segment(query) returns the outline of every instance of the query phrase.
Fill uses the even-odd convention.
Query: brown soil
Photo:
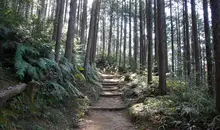
[[[125,108],[125,106],[120,95],[117,96],[111,96],[103,97],[101,96],[99,101],[91,106],[91,110],[90,109],[89,114],[80,124],[80,128],[76,129],[79,130],[137,130],[138,128],[133,124],[131,122],[127,114],[127,110],[125,109],[123,109],[117,110],[113,108],[118,108],[120,107]],[[120,93],[119,89],[112,92],[106,91],[108,90],[103,90],[102,94],[116,93]],[[110,108],[108,110],[104,109],[100,109],[98,110],[92,109],[92,107],[106,108]],[[108,82],[105,78],[104,82]],[[116,86],[111,86],[114,88],[116,88]],[[106,74],[104,77],[108,77],[109,78]],[[114,78],[114,76],[111,76],[111,78]]]

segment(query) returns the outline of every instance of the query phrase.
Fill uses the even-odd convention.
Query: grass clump
[[[191,86],[185,81],[174,79],[167,79],[167,84],[168,94],[164,96],[160,96],[158,90],[158,77],[154,76],[152,84],[147,84],[146,77],[144,76],[137,75],[132,82],[129,83],[124,89],[124,99],[129,107],[129,112],[132,118],[136,121],[143,123],[143,126],[146,126],[146,121],[149,122],[159,129],[182,129],[180,130],[189,129],[219,129],[219,118],[218,114],[215,109],[215,102],[208,92],[208,87],[204,86],[196,87],[198,86]]]

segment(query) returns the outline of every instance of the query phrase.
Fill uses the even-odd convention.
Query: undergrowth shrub
[[[133,80],[129,83],[127,87],[124,87],[124,99],[129,107],[130,106],[129,112],[133,119],[140,121],[140,120],[144,121],[147,120],[153,121],[157,125],[159,129],[179,129],[183,130],[188,129],[219,129],[219,118],[218,114],[215,109],[215,102],[208,92],[208,87],[204,86],[191,86],[185,81],[174,79],[170,80],[170,79],[167,80],[167,84],[168,94],[164,96],[159,96],[158,89],[158,77],[153,77],[153,82],[149,86],[147,83],[147,77],[143,76],[136,75]]]
[[[35,97],[34,102],[30,102],[25,94],[15,97],[9,101],[7,106],[2,110],[0,112],[0,128],[6,129],[7,128],[12,129],[19,126],[14,124],[20,120],[27,120],[30,118],[34,118],[44,120],[51,120],[55,125],[57,121],[53,120],[51,116],[47,116],[46,112],[52,109],[56,109],[58,113],[62,114],[66,116],[62,116],[57,115],[57,117],[61,117],[57,120],[62,120],[65,118],[73,117],[68,120],[68,121],[72,122],[72,118],[74,118],[75,126],[79,118],[83,117],[88,108],[90,100],[98,100],[98,92],[101,87],[99,74],[98,74],[95,66],[90,66],[89,71],[86,75],[83,74],[84,68],[76,63],[70,63],[66,58],[62,57],[58,65],[55,61],[54,58],[52,42],[46,38],[33,37],[29,37],[14,30],[9,30],[7,33],[7,29],[2,29],[2,32],[0,32],[0,42],[2,43],[0,46],[0,53],[4,53],[6,55],[0,55],[4,57],[0,61],[3,67],[9,67],[12,71],[16,73],[17,78],[22,82],[27,83],[31,81],[36,81],[40,83],[40,88]],[[73,112],[71,115],[65,114]],[[70,109],[67,111],[65,110]]]

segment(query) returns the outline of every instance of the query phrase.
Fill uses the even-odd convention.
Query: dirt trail
[[[137,126],[136,128],[135,125],[131,123],[128,116],[127,115],[127,111],[125,105],[122,100],[121,95],[121,93],[118,88],[117,85],[118,80],[112,75],[103,75],[102,77],[104,78],[103,83],[103,90],[100,94],[100,100],[96,103],[90,107],[89,116],[87,116],[85,120],[80,124],[80,128],[77,130],[137,130]]]

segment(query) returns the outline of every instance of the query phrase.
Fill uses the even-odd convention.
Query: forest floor
[[[120,90],[119,80],[112,75],[102,75],[103,79],[102,84],[103,82],[103,87],[101,92],[99,101],[95,103],[90,107],[88,116],[83,119],[78,130],[139,130],[139,128],[129,119],[128,112],[124,103],[121,96],[122,94]]]

